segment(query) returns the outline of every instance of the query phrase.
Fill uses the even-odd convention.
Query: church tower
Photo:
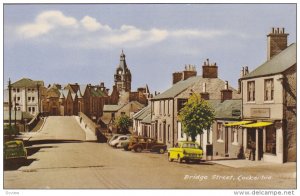
[[[131,73],[127,66],[125,58],[125,55],[122,49],[122,52],[120,56],[120,61],[119,65],[116,70],[116,72],[114,76],[115,85],[117,89],[118,92],[123,92],[121,91],[130,92],[131,90]]]

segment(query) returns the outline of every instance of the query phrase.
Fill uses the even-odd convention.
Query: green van
[[[16,140],[12,141],[5,142],[4,147],[4,160],[19,159],[26,160],[27,158],[27,152],[22,141]]]

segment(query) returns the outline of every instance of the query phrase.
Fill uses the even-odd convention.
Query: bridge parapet
[[[100,125],[98,125],[95,123],[87,116],[84,113],[80,112],[79,113],[79,121],[81,125],[84,125],[84,128],[88,128],[89,129],[97,136],[97,140],[100,142],[106,142],[107,138],[101,133],[100,129]]]

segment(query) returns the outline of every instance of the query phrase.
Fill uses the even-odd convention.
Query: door
[[[263,129],[258,129],[258,160],[261,160],[263,157]]]
[[[229,143],[228,138],[228,127],[225,127],[225,156],[228,156],[228,141]]]
[[[164,123],[163,126],[163,143],[166,144],[166,123]]]

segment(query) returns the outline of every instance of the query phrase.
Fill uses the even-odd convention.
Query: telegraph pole
[[[9,93],[9,102],[8,100],[9,108],[9,128],[11,131],[11,111],[12,107],[11,98],[11,81],[9,77],[8,87]]]

